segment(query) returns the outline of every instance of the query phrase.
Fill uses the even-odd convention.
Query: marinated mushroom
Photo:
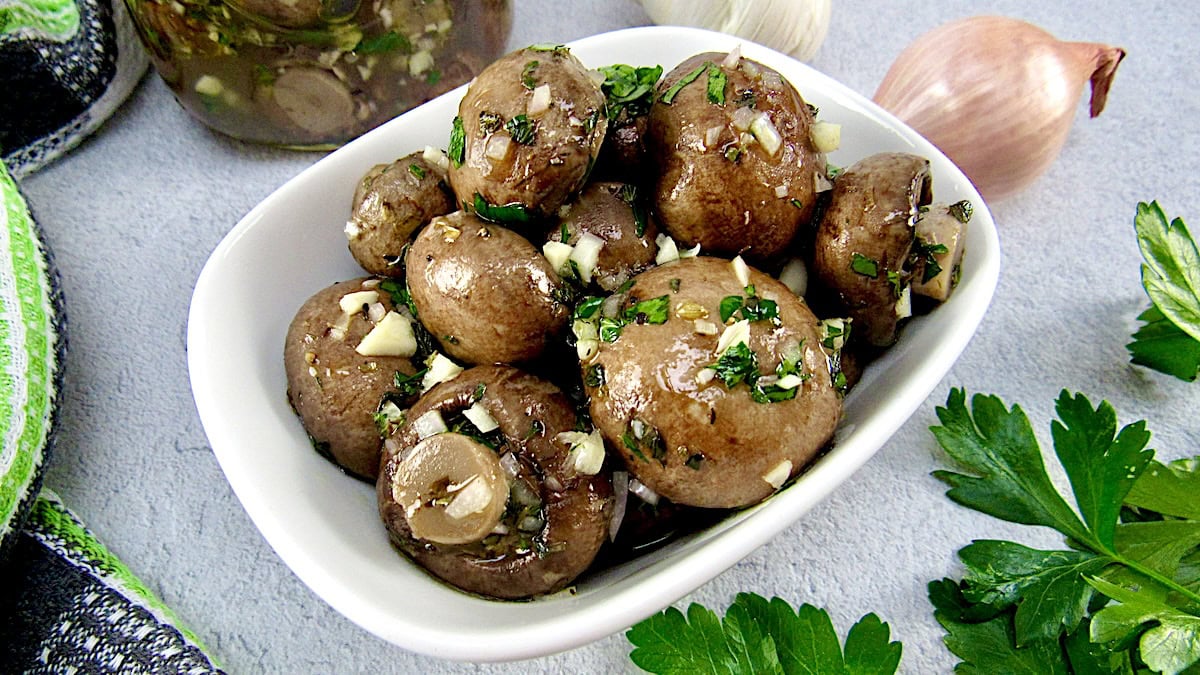
[[[406,421],[386,443],[377,488],[379,510],[394,545],[436,576],[464,590],[498,598],[524,598],[559,591],[589,567],[608,535],[612,510],[612,490],[607,474],[599,470],[605,453],[602,446],[580,440],[575,410],[561,390],[548,382],[511,367],[498,365],[473,367],[427,391],[406,414]]]
[[[916,224],[913,251],[913,272],[912,293],[941,303],[947,299],[957,282],[965,249],[966,229],[972,214],[971,202],[965,200],[953,204],[935,203],[922,212]]]
[[[402,276],[403,250],[418,229],[436,217],[456,210],[454,200],[445,183],[445,171],[438,163],[445,160],[439,150],[415,152],[391,163],[375,165],[363,178],[355,192],[351,217],[345,229],[351,254],[367,272],[382,276]],[[432,159],[426,159],[426,155],[433,155]]]
[[[396,374],[413,375],[417,370],[411,360],[417,349],[411,318],[404,307],[395,305],[390,290],[398,289],[396,282],[370,278],[359,278],[334,284],[314,294],[301,307],[290,324],[283,350],[289,402],[299,417],[315,448],[349,473],[372,481],[377,476],[382,439],[378,420],[387,418],[411,401],[393,387]]]
[[[606,292],[614,291],[634,275],[654,265],[658,247],[655,241],[658,232],[644,199],[635,185],[617,182],[593,182],[588,185],[577,199],[562,208],[557,223],[550,231],[544,253],[560,273],[576,276],[584,285],[592,284]]]
[[[502,226],[485,222],[471,214],[460,211],[436,218],[418,234],[406,256],[407,277],[411,296],[420,320],[450,356],[472,364],[513,363],[536,359],[566,326],[569,319],[571,291],[542,254],[525,238]]]
[[[810,136],[813,113],[797,91],[780,74],[756,62],[733,55],[706,52],[687,59],[663,78],[651,109],[647,138],[648,156],[655,164],[654,203],[661,227],[684,247],[699,244],[704,253],[731,256],[741,254],[755,262],[773,261],[785,252],[801,225],[813,218],[818,188],[826,181],[825,155],[817,151]]]
[[[561,205],[582,188],[599,153],[606,132],[605,99],[599,87],[581,63],[562,45],[521,49],[494,62],[475,78],[461,101],[450,146],[450,183],[461,205],[476,210],[489,219],[506,222],[554,214]]]
[[[726,508],[745,506],[763,500],[809,463],[828,443],[840,417],[841,401],[833,383],[818,321],[806,304],[778,281],[737,261],[700,256],[657,267],[636,276],[632,287],[614,308],[612,316],[599,315],[601,339],[595,354],[581,363],[593,422],[624,460],[631,474],[656,493],[681,505]]]
[[[342,130],[352,128],[369,113],[362,95],[361,77],[354,68],[333,69],[316,62],[297,62],[287,61],[268,70],[269,77],[264,76],[255,92],[255,100],[259,102],[263,110],[276,124],[292,129],[297,138],[311,138],[313,142],[321,142]]]
[[[912,273],[910,262],[915,225],[922,208],[932,200],[932,180],[928,159],[907,153],[879,153],[860,160],[843,172],[836,180],[830,202],[816,231],[813,255],[813,274],[836,298],[841,308],[853,318],[854,333],[876,347],[885,347],[895,342],[900,321],[911,314],[910,284]]]

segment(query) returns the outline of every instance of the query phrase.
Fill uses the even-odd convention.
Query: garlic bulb
[[[695,0],[688,2],[669,0],[642,0],[642,5],[656,24],[699,27],[731,34],[762,44],[802,60],[811,58],[823,42],[828,32],[831,8],[831,0]]]
[[[1062,41],[1038,27],[1021,20],[996,16],[976,16],[947,23],[916,38],[896,59],[874,95],[875,102],[910,125],[954,161],[988,200],[1000,199],[1021,190],[1049,168],[1063,147],[1085,84],[1091,82],[1091,117],[1103,111],[1111,81],[1125,52],[1119,48],[1100,44]]]

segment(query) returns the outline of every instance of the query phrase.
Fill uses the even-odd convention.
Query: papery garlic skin
[[[987,200],[1003,199],[1026,187],[1050,167],[1066,141],[1085,82],[1092,82],[1091,117],[1102,111],[1115,70],[1125,54],[1123,49],[1099,44],[1061,41],[1043,30],[1024,21],[999,16],[980,16],[949,22],[918,37],[896,59],[874,95],[875,102],[914,128],[958,165]]]
[[[811,59],[826,38],[830,20],[831,0],[696,0],[687,2],[671,0],[642,0],[642,5],[655,24],[699,27],[731,34],[765,45],[804,61]]]

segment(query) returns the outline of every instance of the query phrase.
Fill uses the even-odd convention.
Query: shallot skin
[[[1124,49],[1101,44],[1062,41],[1037,26],[1021,20],[998,16],[976,16],[949,22],[918,37],[896,59],[873,96],[875,102],[911,126],[955,162],[988,201],[1000,200],[1024,189],[1049,168],[1065,144],[1085,82],[1091,81],[1090,116],[1095,117],[1103,110],[1116,68],[1125,55]]]

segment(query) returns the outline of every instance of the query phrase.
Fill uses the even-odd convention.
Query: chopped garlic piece
[[[463,372],[463,368],[447,357],[439,352],[435,352],[430,358],[426,360],[427,370],[422,380],[422,392],[427,391],[438,384],[452,379]]]
[[[480,480],[477,473],[462,483],[450,487],[450,491],[454,492],[455,487],[459,488],[455,496],[446,507],[444,513],[452,519],[460,519],[481,512],[488,507],[492,500],[492,493],[486,481]]]
[[[730,348],[740,343],[749,345],[750,328],[748,319],[742,319],[725,327],[719,338],[715,353],[718,357]]]
[[[488,433],[498,428],[499,424],[479,401],[478,401],[463,411],[464,416],[482,433]]]
[[[589,232],[583,232],[579,238],[569,256],[569,260],[575,262],[581,279],[586,284],[591,282],[601,250],[605,244],[605,240]]]
[[[658,247],[658,251],[656,255],[656,264],[661,265],[666,263],[675,261],[679,259],[679,252],[676,243],[669,235],[663,234],[659,234],[656,239]]]
[[[438,148],[426,145],[421,158],[430,163],[438,167],[444,171],[448,171],[449,167],[449,159],[445,152]]]
[[[556,440],[568,446],[575,470],[579,473],[589,475],[596,475],[602,467],[605,456],[603,440],[598,429],[589,433],[570,431],[557,434]]]
[[[901,292],[900,297],[897,301],[895,309],[896,316],[901,319],[910,317],[912,315],[911,294],[911,286],[906,286]]]
[[[784,265],[779,274],[778,279],[790,290],[799,297],[804,297],[807,290],[808,274],[806,264],[802,258],[792,258]]]
[[[199,94],[204,96],[215,97],[220,95],[224,89],[223,83],[217,78],[211,75],[206,74],[198,78],[194,86],[194,90]]]
[[[549,84],[542,84],[535,88],[527,106],[527,114],[532,117],[538,116],[545,112],[549,109],[551,101],[551,94]]]
[[[417,344],[411,321],[397,312],[389,311],[382,318],[362,340],[354,350],[362,356],[387,356],[410,357],[416,353]]]
[[[787,390],[794,389],[802,384],[805,380],[805,378],[795,373],[791,373],[779,378],[775,383],[775,385],[782,389]]]
[[[439,411],[435,409],[427,412],[413,421],[412,426],[419,440],[444,432],[448,430],[447,426]]]
[[[716,372],[710,368],[704,368],[699,371],[696,376],[695,379],[698,384],[703,385],[707,384],[715,378]]]
[[[364,305],[368,306],[379,301],[379,294],[375,291],[359,291],[345,294],[339,301],[339,305],[342,311],[347,314],[353,314],[361,311]]]
[[[841,125],[824,121],[816,121],[810,127],[810,138],[818,152],[825,153],[833,152],[840,147],[841,135]]]
[[[783,140],[777,129],[769,117],[766,113],[760,112],[750,125],[750,131],[758,142],[760,143],[770,156],[775,156],[779,151],[783,144]]]
[[[768,472],[761,477],[775,489],[779,489],[790,476],[793,466],[791,460],[783,460]]]
[[[558,273],[562,273],[573,251],[574,247],[567,243],[554,241],[547,241],[543,246],[543,254],[554,270]]]
[[[749,277],[750,273],[748,266],[742,257],[739,255],[732,259],[731,264],[735,275],[740,285],[744,288],[750,285],[750,281]]]
[[[701,318],[694,321],[694,333],[701,335],[717,335],[719,331],[718,324],[710,320]]]
[[[432,55],[429,51],[423,50],[412,55],[409,60],[409,72],[414,77],[418,77],[433,67],[434,63],[434,59]]]

